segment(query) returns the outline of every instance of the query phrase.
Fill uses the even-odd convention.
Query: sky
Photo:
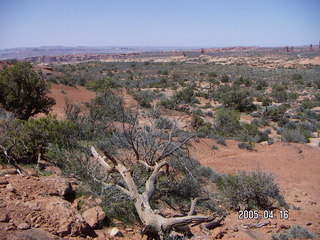
[[[20,47],[58,46],[146,46],[169,47],[216,47],[239,46],[296,46],[314,44],[318,44],[320,39],[320,0],[6,0],[0,0],[0,49]]]

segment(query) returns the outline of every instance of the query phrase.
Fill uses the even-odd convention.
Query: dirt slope
[[[56,101],[56,103],[53,107],[51,112],[49,113],[52,114],[57,115],[57,119],[61,120],[65,118],[65,110],[64,112],[66,98],[67,99],[72,103],[77,104],[79,104],[81,108],[81,110],[85,110],[88,108],[84,104],[90,102],[91,99],[95,97],[95,92],[89,90],[83,87],[79,86],[74,87],[72,86],[68,86],[60,84],[52,84],[51,87],[51,91],[48,95],[49,97],[53,97]],[[39,114],[38,116],[43,116],[43,114]]]

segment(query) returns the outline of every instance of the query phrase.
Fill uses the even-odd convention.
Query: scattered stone
[[[305,192],[303,192],[303,195],[306,195],[304,196],[309,195]]]
[[[124,236],[120,231],[118,228],[114,227],[110,230],[109,236],[110,234],[111,239],[113,237],[124,237]]]
[[[10,223],[7,227],[6,229],[7,231],[16,230],[16,225],[14,223]]]
[[[227,232],[223,231],[219,232],[215,237],[215,239],[222,239]]]
[[[0,185],[5,185],[9,183],[9,182],[5,180],[1,180],[3,181],[0,181]]]
[[[238,232],[239,231],[238,227],[234,227],[233,230],[233,232]]]
[[[20,224],[16,227],[21,230],[26,230],[30,228],[31,226],[27,223],[24,222]]]
[[[307,224],[306,222],[306,226],[311,226],[312,224],[312,222],[308,222]]]
[[[9,215],[5,212],[0,212],[0,222],[9,222],[10,220],[10,219]]]
[[[39,229],[31,229],[27,230],[24,230],[26,231],[16,233],[14,236],[15,237],[20,240],[53,240],[57,239],[57,237],[43,230]]]
[[[89,225],[90,227],[95,228],[99,225],[98,224],[102,222],[106,216],[101,207],[100,206],[96,206],[96,207],[91,208],[85,211],[82,215],[84,219]]]
[[[290,229],[290,227],[291,226],[287,225],[281,224],[283,225],[280,225],[276,232],[278,233],[283,230],[286,229]]]
[[[294,201],[298,202],[302,202],[301,201],[300,199],[298,199]]]
[[[280,225],[280,228],[283,229],[289,229],[291,227],[289,225],[285,225],[284,224]]]
[[[7,184],[6,188],[11,192],[14,192],[15,190],[15,189],[11,183]]]
[[[295,147],[296,152],[298,153],[302,153],[302,149],[298,147]]]
[[[312,205],[316,205],[317,203],[313,201],[309,201],[309,204]]]

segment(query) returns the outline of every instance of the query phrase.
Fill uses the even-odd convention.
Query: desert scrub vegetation
[[[238,210],[240,209],[244,210],[245,209],[249,210],[252,209],[270,209],[273,207],[273,203],[272,199],[276,200],[281,207],[286,205],[283,197],[280,193],[279,188],[277,184],[273,182],[273,176],[269,174],[261,172],[241,172],[236,175],[221,175],[217,181],[217,185],[219,189],[229,202],[231,207]]]
[[[240,120],[240,113],[232,109],[222,108],[218,110],[214,116],[215,122],[214,126],[215,132],[217,135],[229,137],[227,136],[234,136],[240,129],[241,128],[239,118]]]
[[[313,125],[306,122],[296,122],[288,120],[286,122],[282,124],[282,128],[278,129],[278,133],[280,133],[284,141],[291,142],[301,143],[305,143],[309,142],[309,138],[313,137],[313,136],[312,132],[316,131],[318,127],[318,124]]]
[[[65,109],[67,120],[58,120],[51,116],[45,118],[24,120],[5,120],[1,122],[0,149],[1,159],[6,162],[37,162],[38,156],[60,167],[66,175],[72,175],[86,183],[89,187],[92,194],[102,199],[102,205],[110,219],[114,218],[129,223],[146,222],[143,229],[145,234],[163,234],[160,226],[148,220],[151,215],[165,223],[169,232],[177,224],[211,222],[216,220],[206,215],[199,216],[189,212],[200,198],[210,198],[205,202],[201,202],[197,208],[198,213],[218,212],[223,215],[218,206],[226,203],[214,201],[218,193],[212,191],[216,184],[229,205],[233,208],[255,208],[268,209],[272,208],[272,199],[278,200],[280,206],[285,205],[278,188],[269,174],[245,172],[232,176],[219,174],[212,169],[202,166],[187,154],[188,141],[194,136],[215,138],[218,144],[225,145],[225,138],[233,138],[243,141],[244,148],[255,142],[268,140],[268,131],[261,132],[258,128],[268,124],[268,120],[284,119],[287,108],[268,106],[265,116],[261,112],[261,118],[249,124],[240,123],[240,112],[253,112],[256,108],[252,98],[257,95],[249,93],[258,82],[251,76],[238,77],[239,70],[232,67],[170,63],[93,63],[60,66],[61,70],[74,77],[81,76],[81,84],[97,92],[97,96],[90,102],[86,113],[80,113],[80,107],[67,101]],[[191,118],[191,127],[193,131],[183,131],[176,128],[176,123],[162,114],[163,108],[156,106],[155,100],[159,100],[162,89],[157,89],[157,94],[146,88],[158,85],[163,88],[183,85],[182,89],[175,89],[172,97],[161,99],[159,105],[171,109],[184,110]],[[117,95],[120,87],[127,87],[142,109],[153,120],[141,125],[139,111],[125,109],[122,98]],[[301,119],[308,117],[311,129],[302,124],[294,128],[308,132],[315,130],[313,125],[320,115],[305,107],[311,104],[307,102],[302,104],[299,114]],[[208,104],[204,107],[211,110],[210,117],[199,108],[200,96],[215,100],[224,105],[216,107]],[[179,218],[164,218],[155,211],[170,206],[182,213]],[[211,83],[208,89],[201,88],[201,84],[207,80]],[[141,204],[149,211],[149,217],[142,213]],[[283,120],[283,129],[292,129],[286,125],[289,121]],[[216,79],[228,77],[221,85]],[[261,80],[262,89],[269,86]],[[142,194],[147,197],[148,201],[141,199]],[[188,110],[191,105],[193,111]],[[149,225],[155,228],[150,230]]]
[[[15,117],[24,120],[26,120],[35,115],[39,113],[44,113],[48,114],[55,102],[53,98],[47,96],[51,86],[47,84],[41,74],[34,71],[30,63],[22,62],[17,62],[13,67],[9,67],[0,73],[0,103],[2,107],[6,110],[11,112]]]
[[[280,233],[272,234],[272,240],[281,240],[298,239],[313,239],[317,238],[317,236],[309,231],[309,230],[303,227],[298,225],[295,225],[291,227],[291,228],[281,232]]]
[[[219,101],[226,107],[230,107],[235,109],[241,112],[251,112],[257,109],[255,104],[253,104],[253,99],[249,91],[244,89],[237,90],[234,90],[221,94]]]
[[[146,108],[150,108],[152,106],[151,104],[155,98],[155,93],[149,90],[136,90],[134,91],[128,91],[128,93],[132,95],[135,100],[137,100],[137,101],[141,107]]]

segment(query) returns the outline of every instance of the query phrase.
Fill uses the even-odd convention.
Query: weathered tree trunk
[[[105,158],[101,157],[93,147],[91,147],[91,152],[94,157],[106,171],[108,173],[116,170],[121,175],[126,184],[127,189],[115,184],[115,187],[123,192],[131,198],[134,202],[134,204],[140,219],[144,226],[142,234],[148,236],[148,239],[162,239],[165,234],[170,232],[173,228],[187,225],[192,223],[197,224],[205,222],[212,222],[217,216],[192,216],[194,211],[194,206],[199,199],[194,199],[191,204],[191,208],[189,213],[187,216],[168,218],[166,218],[158,214],[157,211],[153,210],[150,205],[150,200],[155,191],[155,183],[158,177],[161,173],[160,170],[164,167],[166,167],[168,172],[168,164],[165,160],[159,163],[155,162],[155,166],[149,166],[153,171],[149,178],[147,180],[145,184],[146,189],[143,193],[139,193],[136,185],[132,177],[131,173],[122,162],[106,152],[104,152],[106,158],[112,162],[113,166],[106,162]]]

